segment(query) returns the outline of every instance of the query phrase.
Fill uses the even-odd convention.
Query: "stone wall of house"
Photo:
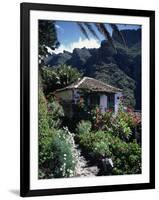
[[[62,91],[58,91],[56,94],[59,98],[65,101],[72,101],[73,95],[72,90],[66,90]]]
[[[60,99],[61,106],[62,104],[64,111],[66,117],[71,118],[73,114],[72,104],[73,94],[72,90],[63,90],[65,91],[59,91],[57,94],[56,92],[56,96]]]

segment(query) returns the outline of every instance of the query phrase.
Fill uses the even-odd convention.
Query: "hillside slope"
[[[136,30],[123,30],[121,31],[123,35],[126,42],[126,48],[120,40],[120,38],[116,32],[113,32],[112,36],[117,52],[112,48],[106,40],[102,41],[101,46],[97,49],[89,49],[85,48],[79,49],[78,48],[74,49],[72,53],[65,51],[62,53],[56,54],[52,54],[46,62],[49,66],[54,67],[60,64],[64,64],[70,65],[76,68],[80,71],[86,76],[89,76],[103,81],[107,83],[123,89],[125,95],[127,100],[127,104],[133,106],[136,110],[141,110],[141,29]]]

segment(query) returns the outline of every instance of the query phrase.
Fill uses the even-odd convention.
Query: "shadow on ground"
[[[17,196],[21,195],[20,194],[19,190],[14,189],[10,189],[12,190],[9,190],[9,192]]]

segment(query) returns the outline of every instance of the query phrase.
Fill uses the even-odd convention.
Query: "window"
[[[110,109],[114,110],[114,96],[116,95],[112,94],[110,95],[108,95],[108,109]]]
[[[100,102],[100,96],[95,94],[94,95],[90,95],[89,100],[90,107],[91,106],[99,106]]]

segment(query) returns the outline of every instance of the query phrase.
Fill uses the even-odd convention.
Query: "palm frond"
[[[89,37],[87,32],[85,28],[82,23],[78,22],[77,23],[77,24],[79,27],[81,31],[88,40],[89,40]]]
[[[105,25],[101,23],[97,23],[95,24],[99,32],[103,34],[104,36],[108,41],[111,45],[116,52],[116,47],[115,46],[112,38],[109,32],[105,26],[103,26]]]
[[[100,38],[98,36],[90,23],[84,22],[84,24],[90,32],[96,39],[100,41]]]
[[[111,28],[115,31],[116,31],[118,35],[123,43],[125,47],[127,47],[126,42],[123,36],[123,35],[116,24],[110,24]]]

